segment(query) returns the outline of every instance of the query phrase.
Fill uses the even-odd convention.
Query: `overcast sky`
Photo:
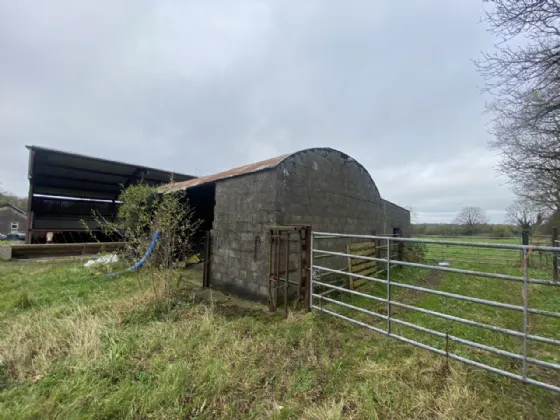
[[[414,209],[420,222],[450,222],[462,206],[477,205],[487,210],[492,222],[502,222],[511,193],[494,171],[496,156],[485,147],[489,136],[480,79],[472,62],[484,50],[490,50],[494,40],[481,23],[482,1],[381,1],[269,0],[239,1],[122,0],[114,2],[95,0],[53,0],[31,1],[0,0],[0,181],[4,189],[23,195],[27,194],[27,143],[197,175],[204,175],[309,147],[330,146],[353,156],[369,170],[384,198]]]

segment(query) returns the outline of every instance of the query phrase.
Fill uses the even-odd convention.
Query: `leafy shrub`
[[[101,226],[104,233],[108,235],[118,235],[126,243],[124,247],[119,253],[120,260],[133,264],[139,260],[145,254],[156,231],[160,233],[157,243],[151,256],[144,264],[142,269],[148,271],[152,288],[156,296],[169,305],[174,304],[179,298],[183,287],[182,276],[176,274],[174,268],[180,261],[189,255],[192,250],[192,239],[201,224],[196,218],[183,191],[159,193],[156,188],[142,182],[123,190],[118,199],[123,203],[119,208],[116,222],[99,219],[99,215],[95,215]]]
[[[424,260],[428,250],[427,248],[427,244],[419,242],[406,242],[404,245],[404,252],[405,260],[409,262],[420,262]]]

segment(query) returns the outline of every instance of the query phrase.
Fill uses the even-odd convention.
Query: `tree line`
[[[413,223],[413,235],[454,236],[470,236],[475,235],[501,238],[506,237],[519,237],[525,233],[529,235],[547,235],[551,233],[552,228],[555,224],[555,220],[545,217],[538,207],[527,200],[518,199],[509,205],[506,211],[505,224],[490,224],[488,216],[482,208],[475,206],[466,206],[459,211],[452,223]]]
[[[469,235],[463,226],[455,223],[419,223],[412,226],[413,236],[420,236],[424,235],[431,236],[464,236]],[[471,235],[478,236],[483,236],[501,238],[520,237],[521,231],[518,226],[507,224],[481,224],[476,227],[475,232]]]

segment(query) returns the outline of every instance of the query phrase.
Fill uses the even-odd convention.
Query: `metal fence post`
[[[387,261],[386,275],[387,283],[387,333],[391,335],[391,292],[390,283],[391,267],[390,262],[391,258],[390,253],[390,237],[387,237],[386,246],[387,244],[387,251],[386,255]]]
[[[289,281],[289,270],[290,254],[289,256],[290,248],[290,235],[289,231],[286,235],[285,255],[286,261],[285,268],[284,291],[284,313],[286,318],[288,315],[288,303]]]
[[[529,245],[529,233],[525,230],[523,230],[522,233],[522,245]],[[526,251],[527,250],[522,250],[521,253],[521,260],[524,261],[526,257],[525,253]]]
[[[553,279],[554,281],[558,281],[558,258],[555,252],[552,256]],[[557,227],[553,227],[552,230],[552,238],[551,236],[552,243],[552,247],[558,247],[558,231]]]
[[[310,237],[309,261],[309,311],[312,311],[313,305],[313,268],[314,240],[314,233],[310,228],[307,233]]]
[[[399,261],[403,261],[404,259],[404,242],[400,241],[398,241],[397,244],[397,251],[398,255],[397,258]],[[399,228],[397,232],[397,237],[402,237],[402,230]]]
[[[527,380],[527,353],[528,329],[529,325],[528,320],[528,286],[529,270],[528,253],[528,249],[523,250],[525,254],[524,263],[524,273],[523,292],[524,306],[523,304],[524,326],[523,349],[522,372],[523,381]]]

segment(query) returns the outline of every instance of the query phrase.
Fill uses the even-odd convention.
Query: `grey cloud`
[[[476,87],[481,83],[470,60],[493,42],[479,23],[481,3],[437,1],[397,3],[393,2],[256,1],[217,1],[127,0],[116,3],[93,1],[67,3],[61,0],[45,2],[3,2],[0,6],[0,137],[3,155],[0,179],[4,187],[24,195],[26,188],[26,144],[38,144],[77,152],[202,175],[308,147],[324,145],[340,149],[359,160],[372,173],[384,196],[403,205],[412,205],[426,220],[450,215],[464,205],[480,205],[499,215],[510,198],[509,191],[493,178],[494,161],[483,148],[488,138],[483,112],[484,100]],[[477,157],[485,156],[484,171],[472,163],[474,150]]]
[[[421,220],[429,221],[450,222],[462,207],[467,205],[480,207],[486,210],[491,222],[498,223],[504,223],[504,206],[513,199],[512,194],[506,186],[507,180],[501,177],[496,176],[493,169],[494,159],[483,149],[475,149],[467,153],[463,153],[456,157],[445,160],[404,166],[398,170],[380,172],[377,178],[377,184],[381,191],[388,199],[398,202],[407,204],[417,212]]]

